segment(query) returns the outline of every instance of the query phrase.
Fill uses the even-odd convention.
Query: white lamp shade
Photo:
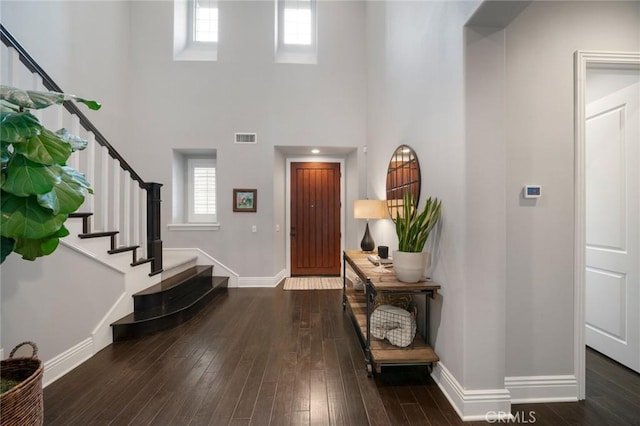
[[[356,200],[354,203],[354,218],[359,219],[382,219],[388,217],[388,212],[385,200],[366,200]]]

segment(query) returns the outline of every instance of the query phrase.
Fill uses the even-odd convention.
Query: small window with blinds
[[[188,186],[188,222],[193,223],[212,223],[217,222],[216,187],[216,164],[215,159],[191,158],[187,160]]]

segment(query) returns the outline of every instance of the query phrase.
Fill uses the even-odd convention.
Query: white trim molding
[[[505,388],[511,393],[511,404],[517,404],[530,403],[573,402],[577,401],[577,381],[575,375],[559,375],[555,376],[517,376],[505,378]]]
[[[434,368],[432,375],[434,380],[445,395],[457,413],[463,421],[480,421],[503,420],[506,413],[510,413],[511,407],[511,397],[510,392],[506,389],[490,389],[466,390],[440,361]]]
[[[98,323],[91,333],[94,346],[93,352],[94,354],[113,343],[113,336],[111,324],[121,318],[133,312],[133,300],[132,293],[124,291],[104,316]]]
[[[237,287],[242,288],[254,288],[258,287],[265,288],[274,288],[287,276],[285,268],[273,277],[239,277],[238,280]]]
[[[609,67],[637,69],[640,65],[640,52],[612,52],[576,51],[574,55],[574,139],[574,225],[574,317],[574,374],[577,382],[576,387],[577,400],[582,400],[586,398],[585,333],[585,304],[586,230],[585,217],[586,213],[585,198],[585,182],[586,178],[585,165],[586,90],[587,68]]]
[[[221,228],[219,223],[171,223],[166,225],[169,231],[217,231]]]
[[[93,340],[92,338],[87,338],[64,352],[45,362],[44,361],[43,387],[46,387],[75,368],[94,355]]]

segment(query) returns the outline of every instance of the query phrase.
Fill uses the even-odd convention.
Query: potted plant
[[[86,147],[87,141],[62,129],[55,132],[47,129],[31,111],[59,105],[68,100],[72,100],[86,104],[92,110],[100,109],[99,103],[56,92],[29,91],[2,85],[0,89],[0,155],[1,159],[0,196],[1,221],[0,226],[0,264],[13,252],[21,254],[23,259],[32,260],[55,252],[60,239],[70,233],[63,225],[70,213],[75,211],[83,204],[86,191],[92,193],[88,183],[82,174],[66,164],[71,154]],[[0,424],[42,424],[43,415],[42,394],[42,365],[37,356],[37,348],[34,343],[26,342],[17,346],[11,353],[9,359],[2,361],[2,377],[10,380],[3,384],[0,396]],[[32,358],[12,358],[15,352],[22,344],[31,344],[33,351]]]
[[[428,198],[422,212],[418,213],[414,196],[407,191],[403,195],[403,206],[402,213],[399,211],[396,217],[396,232],[399,240],[398,249],[393,255],[394,269],[398,280],[410,283],[417,282],[424,277],[430,258],[430,253],[423,253],[424,247],[431,231],[438,221],[441,214],[441,202],[436,198]]]
[[[70,234],[64,225],[69,214],[77,210],[84,203],[85,191],[92,193],[90,186],[83,175],[66,164],[71,153],[86,148],[87,141],[62,129],[54,132],[46,128],[30,110],[37,110],[72,100],[86,104],[92,110],[100,109],[99,103],[60,93],[23,90],[7,86],[0,86],[1,210],[2,217],[0,233],[1,237],[1,263],[14,251],[22,255],[23,259],[34,260],[38,257],[50,254],[57,248],[60,238]]]

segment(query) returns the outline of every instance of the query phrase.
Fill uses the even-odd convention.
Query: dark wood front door
[[[340,163],[291,163],[291,227],[290,231],[291,245],[291,275],[340,275]]]

